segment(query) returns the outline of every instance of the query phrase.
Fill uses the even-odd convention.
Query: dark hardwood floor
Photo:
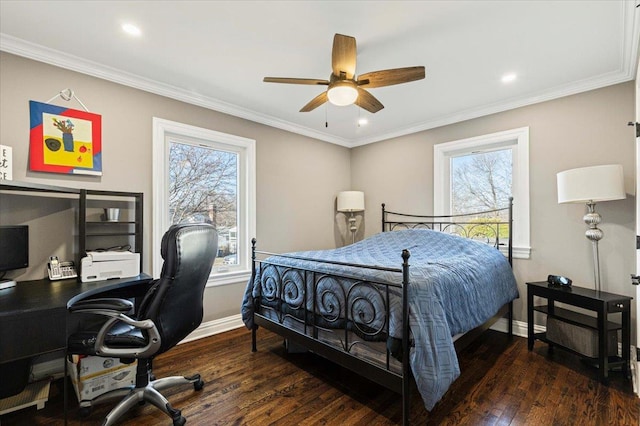
[[[207,383],[200,393],[189,387],[165,391],[165,395],[175,407],[182,410],[190,425],[393,425],[401,423],[401,401],[398,395],[312,354],[286,354],[280,337],[263,329],[259,330],[258,353],[250,351],[250,332],[239,329],[178,346],[154,360],[154,371],[158,377],[199,372]],[[558,350],[550,357],[544,344],[537,342],[532,353],[527,350],[526,339],[516,337],[510,341],[505,334],[489,330],[460,354],[462,374],[431,413],[427,413],[416,390],[413,395],[411,425],[640,425],[640,399],[632,393],[631,384],[616,372],[612,372],[609,387],[596,381],[596,370],[583,364],[578,358]],[[52,385],[49,400],[42,411],[32,407],[0,417],[1,426],[63,424],[62,384],[60,379]],[[170,420],[152,406],[141,406],[128,413],[120,425],[146,425],[171,424]],[[78,417],[77,404],[71,395],[70,425],[98,425],[111,406],[94,407],[90,416],[82,421]]]

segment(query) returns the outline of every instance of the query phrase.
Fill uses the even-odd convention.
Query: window
[[[513,211],[514,229],[513,253],[516,258],[530,258],[529,219],[528,127],[462,140],[434,145],[434,215],[457,214],[506,207],[510,196],[514,196],[514,207]]]
[[[212,223],[218,231],[218,252],[209,282],[214,285],[233,283],[246,280],[251,271],[250,258],[251,239],[255,234],[255,141],[206,129],[154,118],[154,150],[153,172],[154,188],[154,205],[153,214],[154,228],[153,241],[154,251],[153,268],[155,276],[159,276],[162,263],[160,255],[160,240],[171,224],[201,222]]]

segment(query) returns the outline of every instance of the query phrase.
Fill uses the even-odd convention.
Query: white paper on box
[[[135,385],[135,381],[137,365],[137,361],[130,364],[122,364],[118,358],[106,358],[94,356],[91,356],[79,359],[78,363],[73,363],[69,362],[69,367],[71,371],[71,379],[79,401],[86,400],[90,400],[102,394],[115,389],[131,387]]]

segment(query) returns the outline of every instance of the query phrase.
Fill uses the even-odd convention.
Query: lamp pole
[[[356,223],[356,218],[353,211],[350,211],[350,216],[348,220],[350,226],[350,230],[352,234],[352,244],[355,243],[355,235],[357,230]]]
[[[595,210],[595,204],[591,199],[587,204],[588,210],[587,214],[584,215],[583,220],[589,227],[585,233],[585,235],[592,243],[594,267],[594,278],[596,290],[600,293],[601,289],[600,271],[599,262],[599,255],[598,242],[604,237],[604,232],[596,226],[601,222],[601,217]]]

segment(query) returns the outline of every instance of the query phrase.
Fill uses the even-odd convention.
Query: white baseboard
[[[180,344],[211,336],[238,328],[245,326],[243,324],[241,314],[231,316],[203,323],[195,330],[179,343]]]
[[[513,333],[515,336],[527,338],[528,336],[528,330],[527,323],[522,321],[513,320]],[[500,318],[491,328],[492,330],[499,331],[504,333],[508,333],[508,320],[505,318]],[[534,324],[534,333],[540,333],[546,331],[546,327],[540,325]]]
[[[180,344],[192,341],[224,332],[239,328],[244,326],[240,314],[228,317],[210,321],[203,323],[195,330],[179,343]],[[55,379],[63,377],[64,373],[64,354],[61,353],[60,357],[50,360],[33,364],[30,379],[34,381],[50,377]]]

